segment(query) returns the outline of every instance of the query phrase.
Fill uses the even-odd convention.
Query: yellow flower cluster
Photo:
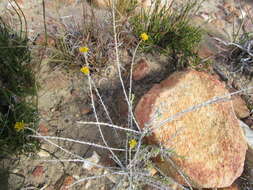
[[[140,36],[141,40],[145,41],[148,40],[149,36],[148,37],[147,33],[142,33]]]
[[[135,139],[131,139],[129,142],[129,147],[132,149],[136,147],[137,145],[137,141]]]
[[[15,130],[18,132],[24,129],[25,125],[26,124],[22,121],[20,122],[16,122],[14,126]]]
[[[89,67],[85,66],[83,66],[80,70],[83,74],[88,75],[90,74],[90,70]]]
[[[89,50],[89,48],[85,46],[81,46],[83,47],[79,47],[79,52],[82,53],[87,53]]]

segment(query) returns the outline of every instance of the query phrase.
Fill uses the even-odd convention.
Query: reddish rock
[[[82,115],[86,115],[92,113],[92,111],[93,111],[91,107],[86,105],[80,105],[79,108],[81,116]]]
[[[241,174],[243,170],[245,157],[247,146],[243,132],[233,111],[231,100],[221,102],[212,104],[187,113],[166,124],[161,127],[153,130],[152,135],[147,137],[148,143],[153,144],[161,144],[165,147],[173,150],[175,154],[171,156],[172,160],[184,174],[190,178],[192,186],[202,188],[220,188],[230,186]],[[157,127],[163,121],[188,108],[202,103],[215,97],[224,95],[230,93],[225,89],[225,85],[212,76],[205,73],[189,70],[190,71],[174,73],[167,79],[156,85],[147,93],[140,100],[135,110],[136,119],[142,129],[147,124],[151,127]],[[185,181],[174,168],[169,161],[165,160],[156,161],[162,171],[172,177],[181,184],[186,185]]]
[[[67,176],[64,180],[62,185],[60,189],[61,190],[68,190],[68,188],[67,187],[73,183],[74,183],[74,178],[71,176]]]
[[[142,59],[139,60],[133,70],[133,80],[135,80],[135,81],[143,79],[150,71],[150,68],[146,60],[142,58]]]
[[[33,177],[41,177],[44,173],[44,171],[43,166],[39,165],[40,166],[36,166],[32,173]]]
[[[47,127],[45,123],[41,123],[39,126],[39,133],[44,136],[47,136],[48,134],[49,129]]]

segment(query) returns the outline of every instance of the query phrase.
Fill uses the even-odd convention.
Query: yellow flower
[[[147,33],[142,33],[140,36],[140,38],[144,41],[148,40],[149,36],[148,37]]]
[[[26,124],[22,121],[20,122],[16,122],[14,127],[16,130],[18,132],[24,129],[25,125]]]
[[[88,75],[90,72],[89,67],[85,66],[84,66],[79,70],[86,75]]]
[[[81,46],[83,47],[79,47],[79,52],[82,53],[87,53],[89,50],[89,48],[85,46]]]
[[[131,139],[129,142],[129,145],[131,149],[135,148],[137,144],[137,141],[135,139]]]

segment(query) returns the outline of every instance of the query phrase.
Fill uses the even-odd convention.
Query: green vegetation
[[[201,40],[202,34],[202,29],[191,26],[189,22],[189,17],[193,12],[197,10],[199,3],[196,1],[190,1],[178,11],[173,10],[172,5],[168,7],[168,6],[161,5],[161,1],[157,0],[148,10],[141,10],[141,12],[131,18],[130,21],[133,27],[133,31],[137,37],[142,33],[145,32],[150,36],[149,40],[141,46],[142,50],[145,52],[154,52],[165,53],[171,56],[179,63],[193,57],[197,56],[195,52],[196,48]]]
[[[38,115],[37,107],[33,100],[36,95],[36,86],[34,73],[32,71],[30,63],[31,59],[28,44],[28,39],[15,32],[0,18],[0,69],[1,73],[0,78],[0,152],[1,156],[23,153],[27,153],[38,148],[38,142],[28,137],[32,133],[27,127],[35,129],[37,127]]]

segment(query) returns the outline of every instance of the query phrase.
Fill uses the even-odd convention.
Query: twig
[[[114,1],[116,0],[113,0],[112,3],[112,10],[113,24],[113,28],[114,38],[115,48],[116,60],[117,66],[120,82],[122,87],[126,102],[127,102],[129,108],[129,112],[130,111],[134,121],[139,131],[141,131],[140,127],[139,127],[138,123],[135,118],[133,113],[132,113],[130,102],[129,102],[125,87],[122,77],[121,73],[119,57],[118,45],[117,38],[116,24],[115,13],[115,3]]]
[[[74,157],[78,158],[82,160],[84,160],[84,158],[82,158],[82,157],[67,150],[55,143],[45,138],[43,139],[50,144],[51,144],[56,147],[60,149],[66,153]],[[32,131],[33,133],[42,138],[44,137],[33,129],[31,128],[26,128]]]
[[[98,124],[99,125],[97,125],[102,139],[106,147],[111,153],[117,164],[119,164],[123,169],[124,167],[123,165],[117,156],[113,151],[113,149],[111,149],[108,145],[107,141],[106,141],[104,136],[100,125]],[[89,86],[90,93],[92,105],[93,111],[96,119],[96,123],[97,122],[100,123],[99,122],[95,106],[93,95],[92,91],[91,78],[90,74],[88,74]],[[86,55],[84,55],[87,67],[88,65],[89,67]]]
[[[96,93],[99,98],[100,101],[107,116],[109,120],[112,125],[110,126],[114,126],[113,123],[113,122],[107,109],[99,92],[93,80],[91,80],[91,82],[94,88]],[[115,129],[114,127],[114,131],[118,138],[119,140],[120,138],[116,130]]]
[[[79,144],[83,144],[93,146],[99,148],[110,150],[113,151],[111,150],[119,151],[123,151],[124,153],[125,149],[112,148],[110,147],[104,146],[97,144],[89,142],[81,141],[68,138],[59,137],[49,136],[44,136],[30,135],[30,137],[38,138],[47,139],[52,139],[65,141],[79,143]]]
[[[106,126],[114,128],[121,130],[122,130],[135,133],[137,134],[141,134],[141,132],[134,130],[126,128],[111,124],[107,123],[97,122],[92,122],[78,121],[77,123],[81,124],[94,125],[99,125]]]
[[[132,95],[132,82],[133,68],[135,57],[139,46],[142,41],[139,41],[139,42],[136,47],[134,51],[131,63],[130,75],[130,79],[129,94],[129,99],[130,103],[128,118],[128,122],[130,123],[129,128],[132,128],[132,117],[133,119],[132,111],[129,111],[132,110],[132,103],[133,105],[132,98],[133,98]]]
[[[189,112],[194,111],[198,109],[218,102],[230,100],[230,97],[237,94],[242,93],[251,89],[253,89],[253,87],[249,87],[249,88],[244,89],[231,93],[227,94],[222,96],[216,97],[203,103],[192,106],[178,113],[177,113],[170,117],[162,121],[156,125],[151,127],[152,128],[147,128],[146,130],[150,129],[155,130],[153,129],[157,129],[161,127],[165,124],[174,120],[177,118],[178,118]],[[146,127],[151,125],[150,123],[146,125]]]

